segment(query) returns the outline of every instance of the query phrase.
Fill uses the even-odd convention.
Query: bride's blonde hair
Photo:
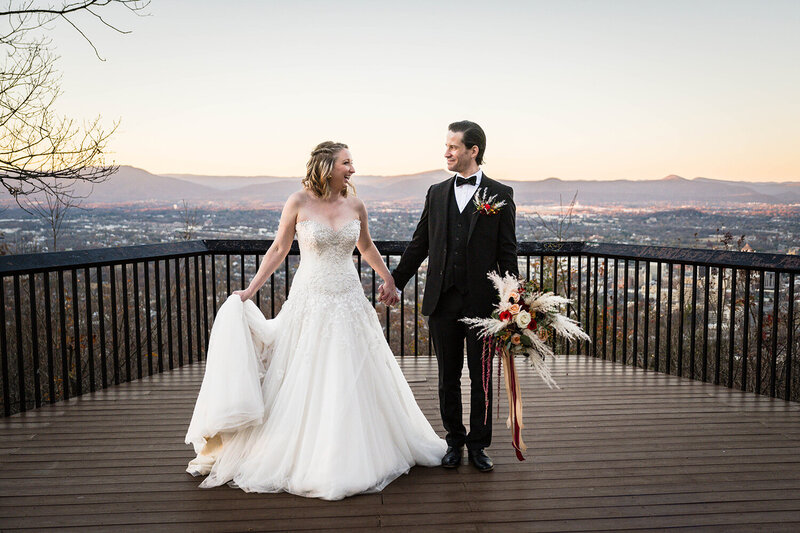
[[[306,176],[302,181],[302,185],[316,196],[322,198],[328,198],[331,193],[329,182],[336,160],[337,155],[341,150],[350,148],[345,144],[329,141],[325,141],[316,146],[311,152],[311,156],[306,165],[307,171]],[[353,186],[349,185],[340,191],[343,197],[347,197],[348,193],[348,188]]]

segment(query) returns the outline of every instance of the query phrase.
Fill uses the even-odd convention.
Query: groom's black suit
[[[414,275],[425,258],[429,257],[422,310],[429,318],[428,324],[439,368],[439,388],[440,410],[447,436],[448,445],[458,447],[465,444],[471,451],[488,447],[491,441],[491,420],[484,424],[485,399],[481,366],[482,342],[475,331],[458,320],[465,317],[489,317],[497,300],[497,292],[487,275],[491,271],[518,274],[513,189],[489,178],[483,174],[478,189],[486,188],[489,196],[497,195],[496,201],[505,200],[506,204],[496,215],[479,214],[471,199],[460,213],[454,195],[455,176],[429,188],[420,220],[410,243],[392,274],[397,288],[403,288]],[[465,341],[471,385],[470,434],[463,425],[460,382]],[[491,409],[491,387],[489,387],[489,400]]]

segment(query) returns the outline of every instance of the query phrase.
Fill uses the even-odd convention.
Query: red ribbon
[[[490,336],[484,337],[482,356],[482,381],[485,398],[485,404],[484,425],[488,419],[489,397],[491,360],[494,355],[498,355],[498,392],[500,387],[500,376],[504,359],[506,368],[505,377],[506,388],[509,404],[509,416],[507,420],[507,426],[511,429],[512,437],[512,445],[519,461],[526,460],[522,454],[527,448],[522,439],[521,431],[524,426],[522,422],[522,402],[520,388],[515,368],[513,354],[506,350],[502,343]],[[499,401],[498,403],[498,418],[499,416]]]

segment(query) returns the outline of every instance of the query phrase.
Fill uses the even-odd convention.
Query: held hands
[[[378,300],[388,306],[393,306],[399,302],[401,293],[396,287],[393,280],[390,277],[390,281],[383,283],[379,288],[379,296]]]

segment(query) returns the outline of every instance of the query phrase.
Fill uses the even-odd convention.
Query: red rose
[[[531,330],[535,331],[537,327],[537,323],[535,319],[534,319],[528,324],[527,328]]]
[[[508,311],[501,311],[499,315],[500,320],[505,321],[507,321],[511,319],[511,313]]]
[[[489,210],[491,209],[491,205],[487,203],[485,204],[484,204],[483,208],[488,211]]]

